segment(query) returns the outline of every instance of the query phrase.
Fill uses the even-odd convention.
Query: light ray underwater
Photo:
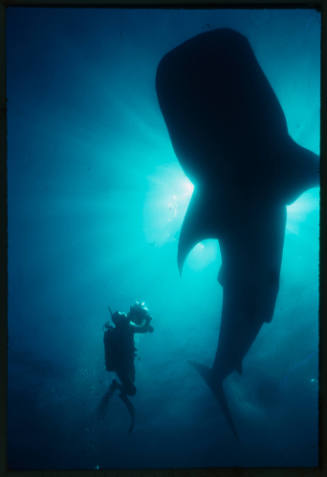
[[[320,71],[320,14],[313,10],[241,10],[9,8],[7,17],[8,187],[8,461],[10,470],[231,467],[313,467],[318,465],[318,355]],[[116,310],[127,313],[135,301],[145,302],[151,315],[151,334],[141,324],[135,337],[135,395],[124,396],[124,388],[111,384],[115,374],[105,366],[104,330]]]

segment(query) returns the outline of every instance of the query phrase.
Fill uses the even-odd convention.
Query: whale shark
[[[225,378],[234,372],[242,373],[243,361],[263,324],[272,321],[278,291],[286,222],[286,206],[292,203],[306,190],[319,184],[319,157],[295,142],[289,135],[285,115],[275,93],[257,59],[249,41],[243,34],[228,28],[221,28],[198,34],[167,52],[159,62],[156,74],[156,91],[159,104],[174,151],[185,173],[195,186],[180,232],[177,262],[181,274],[187,255],[197,243],[205,239],[218,239],[222,262],[218,275],[218,281],[223,289],[223,300],[217,349],[211,366],[191,362],[214,393],[235,436],[239,438],[227,401],[223,385]]]

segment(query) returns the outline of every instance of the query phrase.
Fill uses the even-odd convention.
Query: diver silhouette
[[[115,373],[119,380],[113,379],[108,390],[103,397],[98,407],[98,417],[104,417],[108,403],[116,390],[120,391],[119,396],[127,408],[131,418],[129,433],[134,429],[135,414],[134,407],[128,397],[136,395],[135,378],[135,359],[137,352],[134,341],[134,337],[135,333],[140,333],[153,332],[153,328],[150,324],[152,319],[144,303],[137,302],[130,307],[128,314],[117,311],[113,313],[109,307],[109,310],[114,327],[108,321],[104,326],[104,339],[105,361],[106,370]]]

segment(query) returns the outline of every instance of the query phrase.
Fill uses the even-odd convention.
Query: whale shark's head
[[[298,195],[298,191],[306,186],[306,178],[312,167],[313,155],[309,163],[299,148],[292,148],[292,141],[288,134],[285,116],[277,98],[257,59],[247,38],[234,30],[224,28],[202,33],[190,39],[168,52],[161,60],[158,66],[156,78],[156,89],[160,107],[177,157],[186,174],[194,184],[202,183],[206,189],[218,188],[228,190],[242,191],[249,197],[254,190],[271,197],[275,200],[287,203]],[[299,170],[300,180],[292,175],[295,170]],[[315,171],[313,181],[317,181],[317,171]]]
[[[209,177],[222,174],[222,168],[227,168],[243,161],[249,166],[249,160],[253,162],[262,147],[261,140],[273,137],[281,128],[286,136],[286,125],[283,113],[275,96],[255,57],[248,40],[241,34],[229,29],[217,29],[197,36],[176,47],[162,58],[157,70],[156,85],[159,102],[176,154],[187,174],[197,178],[205,175]],[[250,151],[252,155],[244,161],[244,154]]]

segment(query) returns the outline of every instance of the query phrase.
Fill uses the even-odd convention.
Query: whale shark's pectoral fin
[[[217,190],[214,197],[210,194],[195,189],[192,195],[183,223],[179,238],[178,249],[178,266],[180,274],[181,274],[186,257],[193,247],[202,240],[211,238],[218,239],[221,232],[221,226],[224,222],[225,217],[221,205],[217,199],[218,194]]]
[[[223,387],[222,381],[218,382],[214,381],[214,376],[212,372],[212,369],[202,364],[192,361],[188,361],[198,372],[202,377],[211,390],[214,396],[219,403],[222,409],[224,415],[235,438],[239,441],[239,436],[235,425],[229,408],[227,402]]]
[[[181,275],[184,263],[188,254],[192,249],[201,239],[203,235],[203,229],[202,222],[203,220],[201,207],[199,205],[198,194],[194,191],[185,216],[179,238],[178,247],[178,268]]]

